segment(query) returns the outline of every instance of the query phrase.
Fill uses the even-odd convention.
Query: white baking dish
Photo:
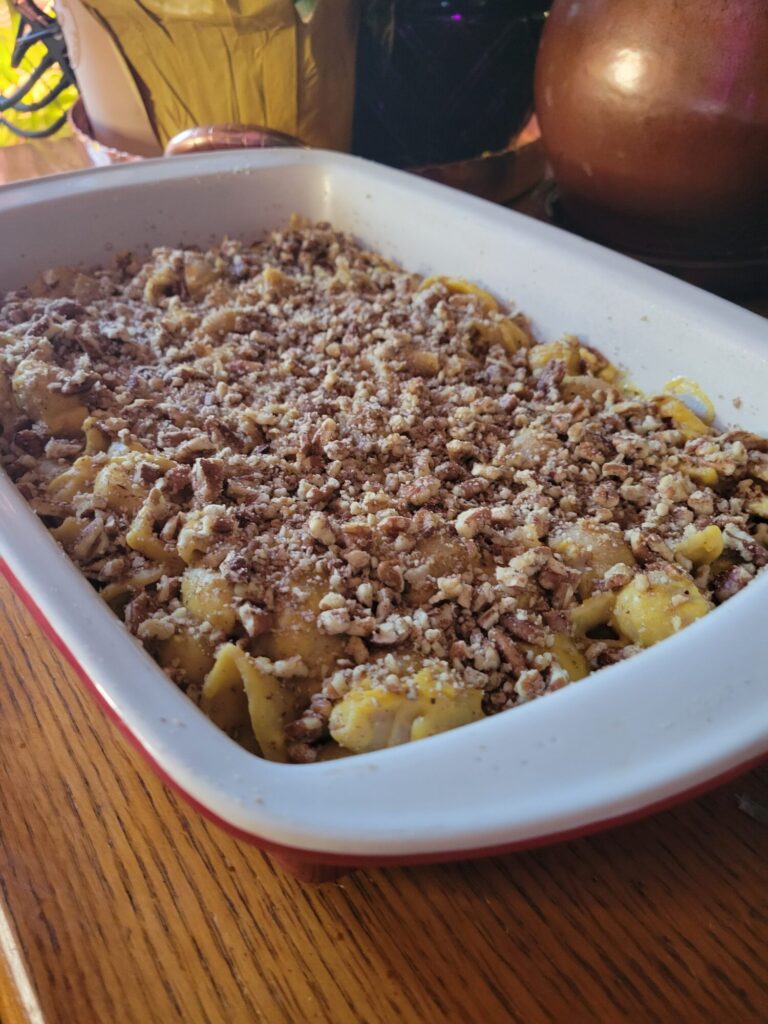
[[[5,477],[0,480],[0,551],[7,571],[45,618],[116,718],[160,771],[199,806],[222,823],[265,846],[326,863],[434,859],[539,842],[637,814],[753,762],[768,752],[768,630],[765,624],[768,573],[706,618],[650,651],[531,704],[435,738],[378,753],[309,766],[270,764],[243,751],[212,725],[164,676],[65,557]],[[53,264],[106,262],[116,250],[161,244],[208,243],[226,234],[253,238],[284,223],[293,211],[333,223],[414,270],[465,276],[516,302],[532,317],[541,337],[574,331],[629,368],[636,383],[652,388],[679,374],[693,377],[714,397],[721,417],[768,435],[768,323],[755,315],[562,231],[427,181],[345,156],[314,151],[280,150],[218,153],[90,171],[0,189],[0,291],[20,285]]]

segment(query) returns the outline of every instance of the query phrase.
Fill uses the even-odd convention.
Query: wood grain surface
[[[109,723],[12,593],[0,579],[0,1002],[0,1024],[220,1024],[320,1022],[335,1024],[550,1022],[744,1022],[768,1022],[768,827],[739,808],[740,795],[768,806],[768,767],[652,819],[558,846],[492,860],[434,867],[358,872],[339,881],[311,888],[284,875],[262,854],[209,825],[159,782]],[[61,166],[42,149],[34,168]]]
[[[765,968],[768,933],[768,828],[739,809],[737,795],[768,803],[768,766],[704,797],[645,821],[553,848],[459,865],[359,872],[330,885],[304,886],[285,876],[259,851],[230,838],[180,803],[123,741],[3,582],[0,589],[0,903],[7,924],[0,931],[7,958],[0,1010],[3,1024],[44,1021],[53,1024],[207,1022],[364,1022],[713,1021],[764,1022],[768,1017],[768,979]]]
[[[75,138],[70,137],[28,142],[6,148],[0,148],[0,184],[5,184],[24,179],[82,169],[90,164],[81,145]]]

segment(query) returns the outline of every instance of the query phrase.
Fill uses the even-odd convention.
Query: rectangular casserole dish
[[[543,699],[435,738],[376,753],[305,766],[270,763],[245,752],[223,734],[169,681],[71,564],[5,476],[0,475],[0,565],[116,720],[159,772],[204,812],[224,826],[293,863],[343,865],[457,858],[554,840],[630,817],[696,790],[766,756],[768,748],[768,632],[764,627],[768,573],[707,617],[656,647]],[[429,182],[347,156],[316,151],[278,150],[215,153],[83,172],[0,189],[0,292],[25,284],[51,265],[107,263],[115,251],[185,243],[206,246],[227,234],[250,240],[285,223],[292,212],[330,222],[414,271],[443,273],[476,281],[528,313],[543,340],[572,331],[630,370],[632,382],[650,390],[679,375],[695,379],[715,402],[720,418],[768,435],[768,323],[755,315],[558,229]]]

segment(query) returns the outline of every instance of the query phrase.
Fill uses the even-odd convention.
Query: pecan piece
[[[153,608],[148,593],[143,591],[129,601],[125,608],[124,615],[124,620],[127,627],[132,633],[136,634],[140,625],[149,617]]]
[[[492,514],[489,508],[481,506],[464,511],[460,513],[456,520],[455,525],[456,532],[462,537],[466,539],[473,538],[491,524],[492,520]]]
[[[45,454],[47,458],[54,459],[64,459],[73,458],[81,453],[83,449],[83,443],[81,440],[58,438],[51,438],[45,446]]]
[[[191,480],[194,494],[197,501],[202,504],[214,503],[222,491],[225,472],[225,467],[222,459],[202,457],[195,460],[191,474]]]
[[[13,441],[16,446],[34,458],[40,458],[43,454],[45,446],[47,434],[39,429],[31,428],[27,429],[17,430],[13,436]]]
[[[542,614],[542,617],[547,626],[554,632],[559,633],[567,633],[569,625],[568,617],[564,611],[553,609]]]
[[[456,462],[447,461],[438,465],[434,471],[434,476],[439,480],[443,482],[455,482],[463,480],[467,478],[467,472],[465,468]]]
[[[86,315],[86,309],[79,303],[71,299],[62,297],[52,300],[47,306],[48,313],[53,315],[62,320],[82,320]]]
[[[296,741],[286,745],[286,752],[289,762],[297,764],[312,763],[316,761],[318,756],[318,752],[317,748],[304,741]]]
[[[535,391],[544,396],[550,401],[556,401],[559,396],[559,387],[565,377],[566,369],[565,363],[561,360],[557,359],[553,359],[548,362],[539,376],[535,386]]]
[[[434,499],[440,491],[440,481],[434,477],[430,476],[418,478],[410,483],[403,486],[400,490],[400,496],[409,504],[416,507],[419,507]]]
[[[750,573],[740,565],[735,565],[717,576],[713,582],[712,590],[715,601],[719,604],[727,600],[746,586],[752,579]]]
[[[402,616],[393,616],[381,623],[371,636],[369,641],[376,646],[387,647],[396,646],[407,640],[411,632],[411,626],[408,620]]]
[[[522,610],[502,615],[500,622],[506,630],[515,638],[527,643],[543,645],[547,637],[547,631],[542,625]]]
[[[163,476],[163,469],[155,463],[144,461],[139,464],[138,471],[140,480],[144,483],[149,484],[153,484]]]
[[[409,517],[394,515],[390,515],[381,520],[378,524],[378,529],[387,537],[391,538],[403,533],[407,533],[411,527],[412,521]]]
[[[382,560],[377,567],[377,577],[387,586],[397,593],[402,593],[404,586],[404,578],[403,571],[400,565],[393,561],[389,560]]]
[[[315,540],[327,547],[335,543],[336,537],[327,516],[323,513],[319,512],[314,512],[309,517],[307,526],[310,536]]]
[[[736,551],[746,561],[752,562],[756,567],[761,568],[768,564],[768,550],[759,543],[745,531],[733,524],[728,522],[723,531],[725,547]]]
[[[505,661],[514,673],[519,673],[525,670],[526,664],[525,659],[523,654],[508,634],[503,629],[492,629],[489,633],[489,637],[494,644]]]
[[[178,495],[187,487],[191,484],[191,467],[184,465],[179,465],[173,467],[165,473],[163,484],[163,488],[171,495]]]
[[[272,629],[274,624],[274,617],[271,613],[248,602],[239,606],[237,613],[239,619],[249,637],[253,638],[263,635]]]

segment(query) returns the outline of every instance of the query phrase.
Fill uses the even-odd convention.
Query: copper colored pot
[[[182,131],[169,140],[164,151],[164,156],[173,156],[196,152],[203,152],[227,149],[304,147],[303,143],[293,136],[261,126],[253,125],[223,124],[199,126]]]
[[[579,0],[556,0],[545,28],[536,71],[536,105],[545,148],[556,177],[567,221],[576,230],[621,248],[673,257],[721,258],[758,255],[768,247],[768,0]]]

